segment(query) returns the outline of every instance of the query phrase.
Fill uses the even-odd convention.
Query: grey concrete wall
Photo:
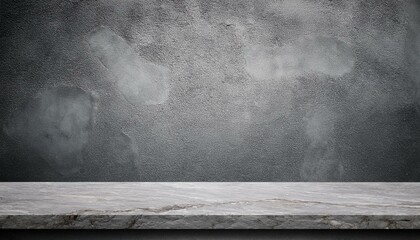
[[[377,0],[373,1],[308,1],[300,0],[268,1],[252,0],[230,1],[136,1],[132,0],[72,1],[0,1],[0,181],[420,181],[420,5],[418,1]]]

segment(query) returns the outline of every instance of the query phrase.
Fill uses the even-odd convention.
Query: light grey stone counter
[[[103,183],[0,183],[0,228],[5,229],[122,229],[152,229],[159,228],[182,229],[196,228],[205,229],[272,229],[384,229],[388,228],[407,229],[420,228],[420,183],[206,183],[202,182],[196,183]]]

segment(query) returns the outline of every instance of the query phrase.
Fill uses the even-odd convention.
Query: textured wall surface
[[[277,1],[246,0],[236,1],[197,0],[179,1],[92,0],[54,1],[15,1],[0,0],[0,181],[420,181],[420,3],[414,0],[338,1],[281,0]]]

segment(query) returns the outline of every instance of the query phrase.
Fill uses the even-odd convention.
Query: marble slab
[[[0,183],[0,229],[7,229],[389,229],[420,229],[420,183],[262,183],[229,182],[221,183],[189,182],[169,183],[165,182],[111,183],[100,182],[54,183]]]

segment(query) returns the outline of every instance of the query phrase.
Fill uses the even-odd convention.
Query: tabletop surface
[[[209,182],[138,182],[134,183],[90,182],[33,183],[0,183],[0,228],[165,228],[420,228],[420,183],[281,183]]]

